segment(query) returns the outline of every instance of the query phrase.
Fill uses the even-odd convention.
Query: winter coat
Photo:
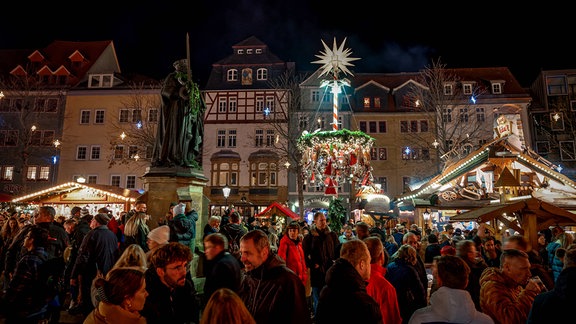
[[[268,258],[257,268],[247,272],[242,282],[239,294],[241,298],[257,323],[273,323],[278,324],[307,323],[311,323],[310,312],[306,301],[305,288],[301,281],[291,270],[287,268],[283,260],[277,255],[269,254]]]
[[[76,278],[82,274],[84,280],[90,284],[96,276],[98,269],[104,276],[111,269],[119,257],[119,253],[116,235],[109,230],[106,225],[100,225],[86,234],[80,248],[79,253],[72,271],[71,278]]]
[[[339,258],[328,271],[326,277],[326,286],[321,290],[318,302],[315,319],[315,323],[320,324],[349,323],[383,323],[382,316],[379,305],[373,298],[368,295],[366,288],[367,283],[362,278],[358,272],[349,261]]]
[[[38,247],[31,251],[27,251],[17,263],[13,276],[9,283],[8,288],[4,297],[4,301],[6,304],[7,318],[14,319],[18,319],[21,321],[25,318],[33,316],[34,314],[45,313],[47,309],[47,302],[42,294],[37,293],[37,289],[42,286],[39,269],[44,262],[48,259],[48,255],[43,247]]]
[[[111,324],[115,323],[130,324],[146,324],[146,319],[138,313],[134,313],[127,311],[120,306],[107,303],[103,302],[99,302],[97,307],[87,316],[83,323],[84,324]]]
[[[482,258],[481,261],[473,262],[466,258],[462,259],[469,265],[470,271],[468,278],[468,284],[466,289],[470,294],[475,305],[477,310],[481,311],[480,302],[480,278],[484,270],[488,267]]]
[[[229,223],[220,227],[220,233],[224,235],[228,240],[228,250],[230,253],[232,244],[235,240],[239,247],[241,237],[247,233],[247,231],[242,225],[233,223]],[[240,263],[240,255],[232,255],[237,258]]]
[[[410,319],[409,324],[430,323],[451,323],[474,324],[491,324],[495,322],[487,315],[475,309],[475,305],[471,298],[469,293],[465,290],[448,288],[449,287],[441,287],[430,297],[430,305],[415,311]]]
[[[310,276],[311,286],[321,288],[325,285],[325,278],[328,270],[339,256],[336,252],[339,245],[338,235],[331,231],[329,227],[327,227],[323,230],[317,229],[315,225],[312,225],[310,229],[310,233],[303,238],[303,248],[306,259],[306,264],[309,269],[310,267]]]
[[[560,241],[555,241],[549,243],[546,248],[548,252],[548,257],[550,269],[552,270],[553,276],[554,281],[556,281],[559,275],[563,268],[563,264],[562,260],[556,257],[556,250],[563,246],[558,242]]]
[[[195,287],[188,275],[186,279],[184,287],[178,287],[173,290],[164,284],[160,279],[156,271],[155,267],[151,267],[146,270],[145,276],[146,278],[146,289],[149,294],[146,299],[144,309],[140,312],[146,319],[148,324],[158,324],[169,323],[174,324],[195,323],[199,323],[199,307],[196,298],[196,292]]]
[[[280,241],[280,245],[278,251],[278,255],[286,262],[286,266],[292,270],[300,279],[305,286],[308,277],[303,248],[301,243],[299,239],[295,241],[290,239],[288,235],[284,235]]]
[[[386,268],[379,264],[373,263],[371,266],[371,275],[366,288],[368,294],[379,304],[382,317],[384,323],[397,324],[402,323],[402,320],[394,286],[385,278]]]
[[[197,212],[193,211],[188,214],[181,214],[175,215],[171,222],[169,223],[170,229],[170,242],[178,242],[188,246],[194,254],[195,246],[196,222],[198,218]]]
[[[135,234],[131,236],[127,235],[124,236],[123,250],[127,247],[133,244],[139,245],[145,252],[149,252],[149,248],[147,244],[147,237],[150,231],[147,225],[139,224],[137,230]],[[117,233],[114,235],[118,238]]]
[[[426,297],[427,295],[427,291],[420,280],[416,268],[402,259],[397,259],[388,265],[385,277],[395,288],[398,302],[403,323],[408,323],[411,316],[416,309],[424,307],[427,305]]]
[[[513,280],[504,274],[497,268],[490,267],[485,269],[480,278],[480,301],[482,312],[487,314],[493,319],[495,323],[501,323],[505,324],[512,323],[525,323],[536,293],[532,291],[524,289]]]
[[[433,244],[428,244],[425,249],[425,253],[424,260],[425,263],[432,263],[435,256],[440,256],[441,254],[441,248],[439,243],[431,243]]]
[[[237,293],[239,290],[242,278],[242,272],[240,264],[237,259],[227,252],[223,251],[213,259],[204,261],[204,272],[205,277],[204,290],[204,298],[206,303],[213,292],[220,288],[228,288]]]
[[[560,273],[553,290],[539,294],[535,298],[528,316],[527,324],[548,323],[564,323],[568,319],[574,316],[574,311],[573,307],[576,306],[576,267],[567,267]]]

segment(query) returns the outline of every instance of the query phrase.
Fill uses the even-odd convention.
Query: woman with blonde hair
[[[140,267],[144,272],[148,267],[147,256],[143,249],[137,244],[131,244],[126,248],[114,265],[113,268],[128,267]]]
[[[124,229],[125,241],[126,246],[136,243],[146,252],[148,251],[147,238],[150,230],[147,224],[148,216],[145,212],[138,212],[126,222]]]
[[[220,288],[212,294],[202,314],[200,324],[226,324],[230,323],[235,324],[256,324],[256,322],[238,295],[230,289],[226,288]]]
[[[140,313],[144,306],[147,296],[145,275],[141,268],[137,267],[130,267],[126,268],[116,268],[109,271],[105,279],[100,277],[94,282],[98,293],[98,297],[101,301],[84,320],[83,324],[119,323],[126,324],[141,324],[146,323],[146,320]]]

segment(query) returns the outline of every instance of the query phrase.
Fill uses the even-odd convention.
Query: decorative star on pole
[[[320,55],[314,55],[321,60],[311,62],[311,63],[320,64],[324,65],[321,67],[322,71],[319,77],[321,77],[330,73],[337,79],[339,72],[343,72],[345,74],[353,75],[351,71],[347,68],[350,66],[355,66],[350,62],[361,59],[350,57],[352,53],[351,48],[344,49],[346,38],[338,48],[336,40],[334,37],[332,50],[331,50],[323,40],[321,40],[325,50],[320,52]]]

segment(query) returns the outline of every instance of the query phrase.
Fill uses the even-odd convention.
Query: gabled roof
[[[31,193],[27,195],[13,198],[12,202],[24,202],[29,203],[38,202],[64,195],[68,193],[84,189],[92,190],[97,193],[111,197],[110,199],[126,202],[134,202],[141,195],[135,191],[114,186],[95,184],[85,184],[74,182],[68,182],[39,191]],[[85,200],[89,202],[89,199]]]
[[[255,216],[258,217],[264,217],[268,218],[275,214],[279,216],[285,216],[290,217],[293,219],[299,219],[299,215],[293,212],[289,209],[276,202],[273,202],[273,203],[260,213]]]

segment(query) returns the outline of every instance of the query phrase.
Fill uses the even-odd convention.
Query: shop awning
[[[135,202],[141,195],[136,191],[108,185],[90,184],[85,184],[74,182],[68,182],[59,185],[18,197],[13,197],[12,202],[36,203],[40,202],[47,203],[63,203],[92,202],[96,203],[120,202],[126,203]]]

